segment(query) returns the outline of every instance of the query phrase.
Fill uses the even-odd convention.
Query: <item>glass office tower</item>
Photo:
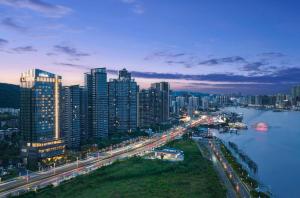
[[[89,138],[95,138],[99,139],[108,137],[108,88],[106,68],[97,68],[93,69],[92,68],[90,73],[85,73],[85,86],[87,90],[87,94],[88,98],[87,100],[88,108],[87,107],[88,114],[87,118],[88,122],[88,128]]]
[[[65,147],[63,142],[60,138],[60,101],[61,81],[61,77],[51,73],[37,69],[32,69],[21,74],[20,84],[21,88],[20,115],[20,127],[23,138],[23,144],[22,153],[26,164],[27,162],[36,163],[36,161],[58,158],[64,154]]]

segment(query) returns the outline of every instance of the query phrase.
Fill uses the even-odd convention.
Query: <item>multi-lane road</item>
[[[107,165],[117,160],[137,155],[141,155],[167,143],[169,141],[182,135],[186,132],[189,127],[193,127],[199,124],[202,120],[195,120],[184,126],[173,128],[164,133],[133,143],[122,148],[114,149],[105,153],[95,153],[91,156],[97,156],[95,157],[90,157],[84,160],[78,160],[74,162],[42,172],[37,172],[32,174],[28,177],[19,177],[13,180],[6,182],[0,183],[0,197],[15,196],[28,191],[38,189],[46,186],[52,184],[56,185],[65,180],[69,179],[78,175],[83,174]]]
[[[237,173],[236,173],[223,155],[221,150],[219,141],[215,140],[210,140],[209,143],[209,150],[211,151],[212,155],[214,158],[218,168],[223,170],[228,179],[231,183],[237,195],[238,194],[240,197],[245,198],[250,198],[251,196],[250,190],[246,184],[241,180]]]

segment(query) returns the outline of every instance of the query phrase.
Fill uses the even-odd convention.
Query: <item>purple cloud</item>
[[[70,13],[73,10],[69,8],[61,5],[57,5],[53,4],[40,0],[1,0],[0,3],[1,4],[12,7],[17,8],[23,8],[38,12],[44,14],[45,16],[52,17],[60,17]]]
[[[26,30],[27,30],[27,28],[18,24],[14,19],[10,17],[8,17],[4,18],[1,22],[1,26],[2,25],[11,29],[18,31],[22,31],[22,32]]]
[[[12,50],[19,53],[28,52],[35,52],[38,50],[36,49],[32,46],[21,46],[19,47],[13,48]]]
[[[8,44],[8,40],[2,39],[0,37],[0,46],[2,46]]]
[[[55,51],[60,52],[73,57],[79,57],[90,56],[90,54],[86,53],[80,52],[75,48],[67,46],[61,45],[55,45],[54,47]]]
[[[203,61],[199,62],[199,65],[215,65],[227,63],[245,63],[246,61],[243,57],[239,56],[233,56],[229,57],[221,58],[216,58]]]

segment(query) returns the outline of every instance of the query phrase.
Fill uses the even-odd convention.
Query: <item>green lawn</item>
[[[112,165],[100,169],[88,175],[78,177],[64,184],[52,189],[47,189],[37,193],[29,193],[21,197],[47,197],[51,198],[58,197],[71,198],[102,197],[140,197],[138,198],[150,197],[214,197],[212,198],[226,197],[226,191],[220,183],[211,163],[202,157],[195,143],[190,140],[180,140],[170,143],[168,146],[181,149],[185,152],[185,160],[182,162],[171,162],[156,160],[148,160],[140,158],[133,158],[112,164]]]

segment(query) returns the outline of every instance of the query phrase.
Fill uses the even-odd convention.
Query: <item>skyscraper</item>
[[[156,124],[160,124],[159,113],[160,115],[160,103],[159,101],[160,93],[157,89],[151,88],[149,89],[144,89],[139,92],[139,126],[142,128],[147,128],[152,126]]]
[[[168,122],[169,118],[170,104],[169,87],[169,83],[165,82],[161,82],[159,83],[153,83],[149,89],[144,89],[139,92],[139,121],[140,127],[144,128],[146,127],[150,127],[154,125],[158,125],[163,124]]]
[[[86,87],[80,87],[80,143],[83,144],[87,141],[89,137],[88,130],[88,93]]]
[[[143,128],[150,127],[151,123],[150,121],[151,117],[150,109],[150,103],[149,90],[145,89],[143,89],[139,91],[138,98],[139,96],[138,102],[139,100],[138,107],[139,117],[138,124],[139,122],[139,127]]]
[[[275,95],[277,96],[269,96],[271,100],[271,98],[276,98],[272,100],[275,100],[274,103],[277,108],[284,108],[286,105],[288,101],[289,97],[289,96],[285,94],[279,94],[281,93],[277,94]]]
[[[183,112],[184,112],[185,106],[186,108],[185,101],[185,97],[183,96],[177,96],[175,100],[176,100],[176,110],[177,114],[179,114]]]
[[[137,118],[138,114],[137,110],[137,106],[138,98],[137,100],[138,87],[136,82],[131,78],[131,74],[125,69],[119,71],[119,75],[118,79],[111,79],[108,84],[109,89],[108,93],[109,97],[109,133],[116,133],[134,131],[137,129]]]
[[[85,86],[87,90],[88,98],[87,102],[88,104],[88,125],[89,137],[98,138],[104,138],[108,137],[108,90],[107,77],[106,68],[96,68],[91,70],[91,72],[85,74]]]
[[[188,99],[188,108],[187,106],[188,113],[189,115],[193,115],[194,111],[196,111],[198,109],[199,105],[199,98],[194,96],[190,96]]]
[[[291,93],[293,98],[300,97],[300,85],[299,85],[292,87]]]
[[[202,110],[208,110],[209,108],[209,104],[210,98],[207,96],[203,96],[201,99],[202,106]]]
[[[300,102],[300,85],[299,85],[292,87],[291,93],[292,97],[292,101],[293,105],[295,105],[299,106]]]
[[[23,146],[22,153],[25,163],[35,163],[35,162],[43,159],[56,157],[64,154],[64,146],[63,142],[60,138],[60,101],[61,81],[61,77],[51,73],[37,69],[33,69],[21,74],[20,84],[21,88],[20,117],[20,127],[23,139]]]
[[[158,90],[160,95],[159,98],[160,111],[159,116],[159,122],[168,122],[169,118],[170,106],[170,86],[168,82],[160,82],[158,83],[153,83],[151,84],[151,88]]]
[[[63,87],[62,94],[62,127],[63,137],[68,148],[73,149],[78,149],[80,145],[80,126],[81,122],[80,117],[80,113],[81,108],[80,101],[80,89],[79,85],[72,85],[74,86],[69,86]]]
[[[219,106],[225,106],[230,104],[230,99],[229,95],[217,95],[216,97],[216,101]]]

